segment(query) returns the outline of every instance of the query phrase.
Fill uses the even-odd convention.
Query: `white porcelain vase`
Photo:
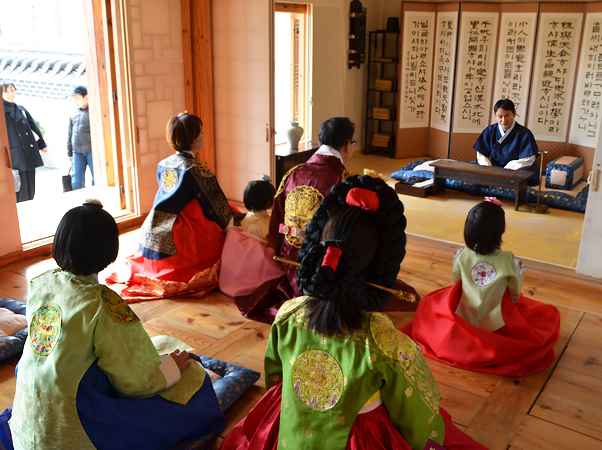
[[[291,121],[290,126],[287,130],[287,137],[289,148],[294,150],[298,149],[298,145],[304,131],[302,127],[300,127],[298,121]]]

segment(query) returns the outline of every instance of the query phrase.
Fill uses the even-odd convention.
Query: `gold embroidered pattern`
[[[270,379],[274,381],[274,382],[278,382],[280,378],[280,376],[275,374],[274,374],[270,376]]]
[[[436,430],[433,430],[431,434],[431,438],[434,439],[438,437],[438,432],[437,434]]]
[[[345,420],[344,416],[338,416],[337,421],[338,424],[342,426],[345,425]]]
[[[413,359],[420,351],[420,347],[410,338],[396,329],[390,319],[385,315],[381,313],[374,313],[371,318],[370,327],[373,338],[376,343],[386,356],[393,360],[404,361]]]
[[[370,360],[372,364],[373,363],[377,360],[377,358],[376,354],[372,353],[370,356]]]
[[[310,186],[303,185],[292,189],[288,194],[285,201],[284,216],[284,222],[286,226],[298,228],[304,230],[313,217],[314,213],[318,208],[322,199],[324,198],[320,191]],[[300,249],[301,247],[302,238],[286,234],[285,238],[290,245]]]
[[[341,178],[341,182],[342,181],[347,178],[351,176],[353,176],[357,174],[353,172],[346,169],[342,172]]]
[[[301,165],[296,165],[298,166],[295,166],[291,169],[284,175],[278,188],[277,192],[275,196],[276,197],[281,194],[284,190],[285,182],[286,180],[289,176],[296,168],[300,166]]]
[[[404,392],[405,392],[406,397],[410,397],[411,396],[413,392],[413,388],[412,387],[408,387]]]
[[[47,356],[54,350],[61,335],[62,327],[62,310],[58,304],[51,303],[42,306],[37,310],[33,317],[30,327],[30,344],[33,352],[41,356]]]
[[[283,447],[286,447],[287,443],[286,439],[284,438],[282,438],[281,443]]]
[[[172,256],[177,254],[172,232],[177,215],[152,209],[141,227],[141,240],[140,245],[143,247],[161,254]]]
[[[307,438],[311,438],[313,435],[313,430],[312,432],[311,428],[307,428],[305,432],[305,435]]]
[[[285,408],[288,408],[289,406],[289,402],[288,398],[286,399],[285,400]]]
[[[161,187],[165,193],[169,193],[173,191],[177,187],[179,178],[178,173],[175,169],[171,168],[165,168],[162,173],[161,178]]]
[[[435,417],[433,414],[429,419],[428,422],[428,424],[432,424],[433,421]]]
[[[301,296],[285,302],[280,308],[277,314],[276,318],[279,318],[288,315],[303,303],[307,298],[307,296]]]
[[[139,322],[139,319],[129,305],[123,301],[117,293],[105,286],[102,286],[99,292],[100,299],[103,305],[110,315],[116,322],[126,324],[131,324]]]
[[[302,353],[294,362],[291,374],[292,383],[295,392],[301,401],[311,408],[321,410],[325,410],[334,407],[341,398],[343,393],[344,383],[344,378],[342,370],[339,364],[332,355],[326,352],[318,350],[309,350]]]

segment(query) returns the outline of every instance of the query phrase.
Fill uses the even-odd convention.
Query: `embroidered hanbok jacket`
[[[87,449],[94,448],[79,419],[76,404],[76,396],[80,382],[95,360],[121,396],[142,398],[152,396],[177,382],[181,376],[171,357],[159,355],[138,318],[126,303],[113,291],[98,283],[94,276],[76,276],[60,269],[53,269],[32,280],[27,308],[29,333],[19,365],[12,417],[9,423],[15,448],[20,449]]]
[[[307,297],[301,297],[285,303],[281,308],[273,325],[265,357],[266,388],[270,388],[282,380],[282,396],[278,448],[331,449],[345,449],[351,428],[360,409],[379,391],[391,421],[413,450],[422,450],[430,437],[437,443],[443,443],[445,427],[439,410],[440,392],[419,346],[408,337],[397,330],[387,316],[381,313],[367,313],[362,328],[351,335],[342,335],[329,338],[307,329],[307,319],[302,305]]]

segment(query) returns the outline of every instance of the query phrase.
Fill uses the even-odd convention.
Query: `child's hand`
[[[170,353],[170,355],[176,364],[179,370],[182,371],[182,370],[190,365],[190,361],[186,361],[190,358],[191,355],[186,351],[177,349]]]

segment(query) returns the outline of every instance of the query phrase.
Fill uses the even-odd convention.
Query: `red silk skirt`
[[[278,446],[278,438],[282,393],[282,382],[270,388],[248,415],[235,426],[226,437],[219,450],[276,450]],[[389,418],[386,408],[382,405],[367,413],[358,415],[351,429],[347,444],[346,450],[411,450],[411,448]],[[440,409],[445,426],[445,435],[443,447],[448,450],[488,450],[459,429],[452,423],[450,415],[445,410]],[[433,443],[432,448],[442,448]],[[428,444],[425,449],[432,447]]]
[[[484,330],[470,324],[455,313],[462,294],[462,283],[459,282],[452,286],[440,289],[429,294],[422,299],[412,322],[401,330],[420,345],[424,354],[429,357],[452,366],[475,371],[507,376],[525,376],[541,371],[555,360],[554,346],[558,340],[560,327],[560,315],[556,307],[521,296],[514,304],[507,290],[502,300],[502,315],[505,325],[499,329],[492,332]]]

